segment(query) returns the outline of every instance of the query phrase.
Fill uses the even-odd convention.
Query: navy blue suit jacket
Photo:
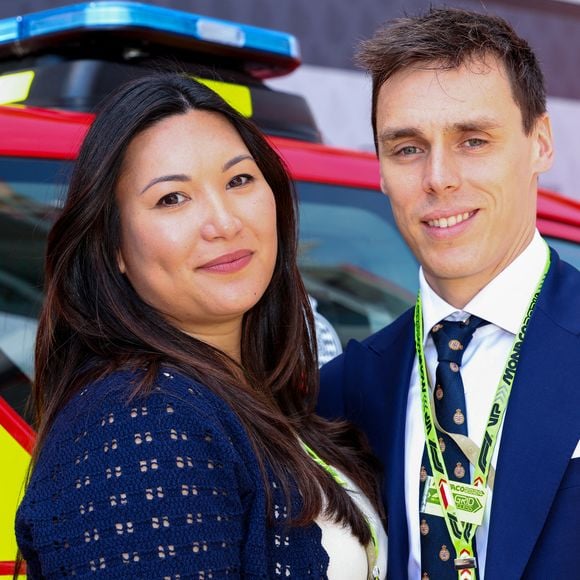
[[[506,412],[498,459],[491,514],[485,580],[580,578],[580,458],[571,459],[580,438],[580,272],[564,262],[552,250],[552,263],[530,323],[521,353],[521,359]],[[404,486],[404,456],[407,397],[414,358],[413,313],[409,310],[393,323],[361,343],[351,340],[343,354],[322,368],[319,413],[329,418],[342,417],[350,419],[365,431],[376,454],[384,466],[383,498],[388,517],[388,579],[397,580],[406,578],[409,553]]]

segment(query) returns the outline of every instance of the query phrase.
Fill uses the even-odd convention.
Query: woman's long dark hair
[[[314,521],[324,505],[321,490],[328,502],[327,513],[350,526],[364,544],[371,538],[365,520],[345,493],[299,446],[296,435],[352,478],[377,506],[379,502],[373,463],[356,433],[343,423],[328,423],[314,415],[318,386],[314,324],[308,298],[297,267],[296,203],[292,186],[282,162],[257,129],[208,88],[178,73],[146,77],[129,83],[106,101],[84,141],[72,178],[63,211],[49,234],[46,261],[46,299],[40,319],[36,348],[36,375],[32,395],[38,427],[36,457],[56,416],[73,394],[91,381],[118,368],[138,368],[147,370],[132,396],[141,396],[151,389],[161,365],[169,365],[200,381],[229,404],[245,427],[266,478],[266,465],[270,466],[286,492],[295,485],[303,499],[300,513],[292,514],[292,523],[300,525]],[[180,331],[140,298],[116,264],[120,241],[120,218],[114,195],[128,145],[138,134],[167,117],[184,114],[193,109],[213,111],[223,115],[239,133],[273,191],[276,203],[278,252],[273,278],[261,300],[243,318],[241,366],[218,350]],[[271,485],[264,485],[271,503]]]

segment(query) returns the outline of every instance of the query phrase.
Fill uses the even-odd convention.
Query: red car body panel
[[[10,405],[6,402],[4,398],[0,396],[0,425],[6,429],[21,446],[26,451],[32,454],[35,438],[35,432]]]
[[[91,114],[13,106],[0,106],[0,157],[35,158],[57,160],[76,160],[82,141],[94,119]],[[380,192],[379,164],[374,154],[334,148],[323,145],[270,136],[269,140],[285,161],[294,180],[370,190]],[[580,244],[580,202],[562,196],[545,190],[540,190],[538,200],[538,228],[545,235]],[[31,453],[34,441],[34,431],[0,396],[0,425],[11,435],[26,452]],[[0,577],[8,577],[13,571],[13,562],[0,562]]]
[[[83,139],[95,116],[90,114],[22,107],[6,107],[0,107],[0,155],[7,156],[71,160],[75,159]],[[334,148],[323,145],[275,137],[270,137],[270,141],[284,159],[294,179],[300,181],[307,181],[375,190],[379,190],[379,169],[377,160],[374,154]],[[580,243],[580,202],[545,190],[540,190],[538,201],[538,227],[543,234]]]

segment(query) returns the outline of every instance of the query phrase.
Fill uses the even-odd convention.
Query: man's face
[[[551,167],[552,147],[549,119],[545,116],[539,119],[529,136],[524,133],[520,110],[513,98],[506,71],[492,57],[482,61],[471,62],[456,69],[442,70],[409,69],[395,74],[380,88],[377,105],[377,127],[382,189],[390,199],[399,229],[423,267],[428,282],[440,295],[457,307],[461,307],[515,258],[532,239],[535,227],[537,176]]]

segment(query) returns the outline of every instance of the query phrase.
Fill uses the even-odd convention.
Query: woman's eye
[[[230,188],[240,187],[246,185],[255,179],[249,174],[241,174],[236,176],[230,180],[227,186],[228,190]]]
[[[157,202],[157,206],[163,206],[165,207],[178,205],[186,200],[186,196],[180,193],[173,192],[164,196]]]

